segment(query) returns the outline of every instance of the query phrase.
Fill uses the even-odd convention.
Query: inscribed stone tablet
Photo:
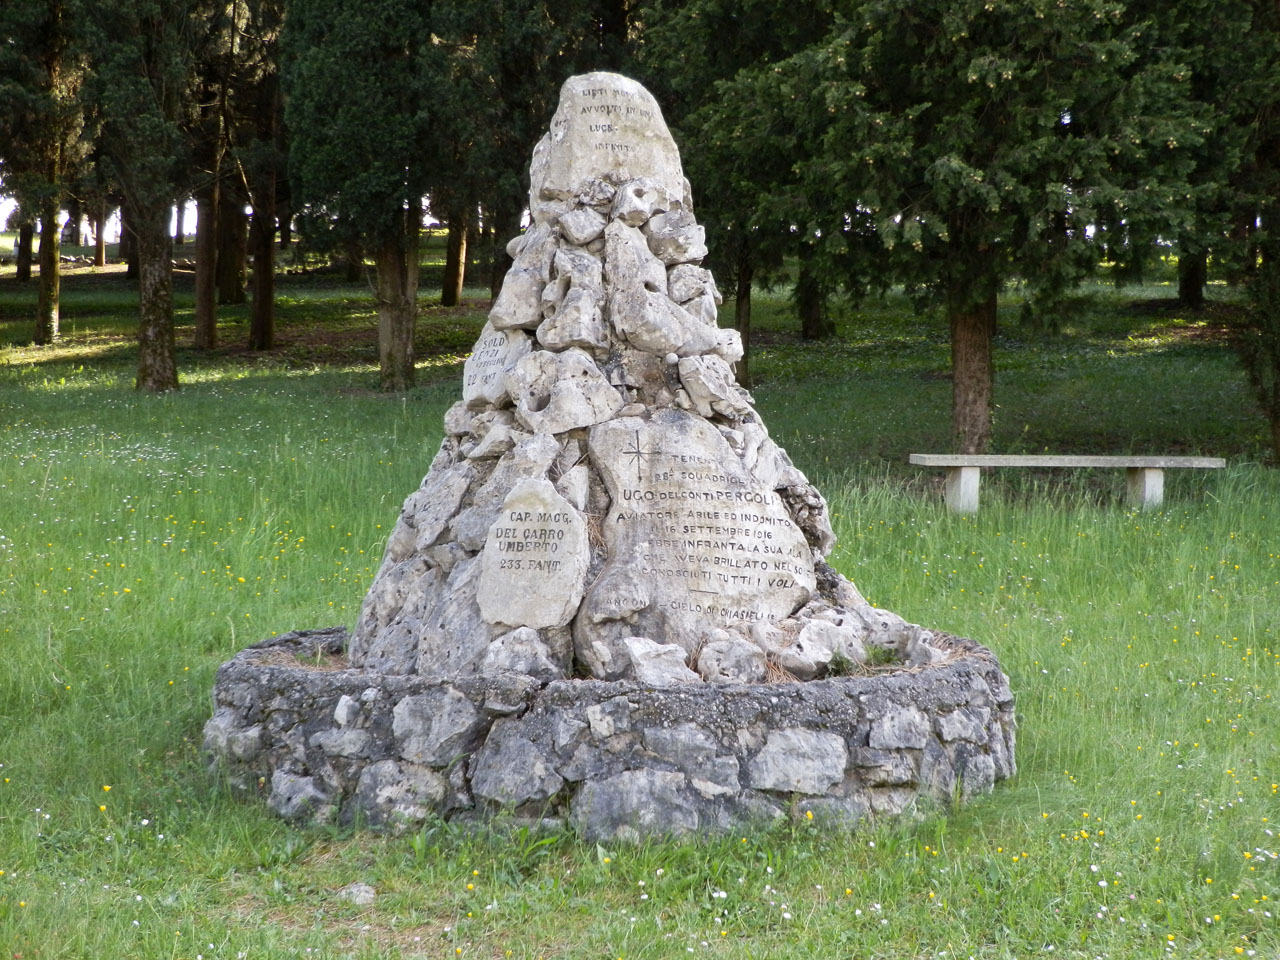
[[[609,559],[587,596],[576,627],[577,644],[620,634],[645,636],[662,643],[677,643],[691,652],[715,627],[743,627],[785,619],[809,598],[816,585],[811,550],[777,494],[755,483],[717,429],[702,418],[671,408],[648,418],[619,418],[591,428],[588,449],[612,496],[603,531]],[[612,595],[621,585],[643,583],[647,596],[640,610]],[[624,610],[627,622],[613,619]]]
[[[651,178],[672,200],[680,201],[684,194],[684,179],[677,148],[653,96],[635,81],[617,74],[599,72],[569,78],[563,85],[558,109],[553,117],[550,131],[536,146],[531,167],[530,207],[535,209],[542,201],[572,198],[592,180],[607,177],[618,183],[641,177]]]
[[[532,350],[531,338],[519,330],[495,330],[491,324],[486,323],[470,355],[464,365],[463,398],[468,406],[474,407],[486,404],[500,405],[509,397],[503,381],[503,373],[513,368],[520,359]]]
[[[496,521],[491,525],[481,557],[481,573],[477,593],[482,616],[490,623],[539,628],[564,626],[572,619],[582,598],[589,557],[586,523],[580,513],[545,479],[528,479],[514,486],[504,501]]]

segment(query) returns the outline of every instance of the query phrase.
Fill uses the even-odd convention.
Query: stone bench
[[[1145,509],[1159,508],[1163,501],[1163,470],[1174,468],[1216,469],[1225,467],[1224,458],[1183,456],[1088,456],[1020,455],[911,454],[908,461],[917,466],[940,467],[946,470],[946,504],[953,513],[975,513],[979,507],[980,467],[1105,468],[1124,468],[1127,473],[1127,499],[1131,505]]]

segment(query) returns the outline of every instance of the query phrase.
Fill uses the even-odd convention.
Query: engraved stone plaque
[[[684,195],[684,178],[678,151],[652,95],[635,81],[615,74],[595,73],[568,79],[562,88],[559,106],[552,119],[550,132],[536,146],[531,167],[530,207],[537,207],[541,201],[571,198],[583,190],[589,180],[604,177],[619,183],[641,176],[649,177],[661,191],[678,203]]]
[[[595,640],[637,635],[678,643],[690,652],[717,626],[749,628],[754,624],[783,621],[810,599],[816,585],[811,549],[778,494],[755,483],[719,431],[704,419],[684,411],[668,408],[648,418],[622,417],[595,426],[589,434],[589,456],[603,477],[612,502],[602,528],[609,561],[586,597],[574,631],[579,651]],[[629,602],[615,593],[633,589],[636,583],[644,584],[644,596]]]
[[[513,368],[518,361],[532,350],[532,343],[528,335],[519,330],[496,330],[490,323],[486,323],[472,352],[464,364],[463,381],[463,400],[471,407],[488,405],[501,406],[509,399],[503,380],[504,372]]]
[[[589,557],[586,524],[580,513],[545,479],[530,479],[513,486],[489,532],[481,557],[481,571],[477,594],[482,617],[489,623],[538,628],[564,626],[572,619],[582,598]]]

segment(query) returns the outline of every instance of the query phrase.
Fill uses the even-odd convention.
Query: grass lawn
[[[1203,453],[1229,457],[1227,470],[1170,472],[1163,511],[1131,513],[1118,472],[1004,471],[984,480],[982,513],[954,518],[942,508],[940,476],[905,465],[906,453],[946,450],[950,392],[945,324],[896,298],[837,307],[838,339],[817,345],[798,341],[784,295],[758,291],[754,395],[772,434],[827,495],[840,541],[832,561],[875,602],[911,620],[978,639],[998,653],[1019,701],[1018,775],[967,807],[836,833],[789,821],[766,831],[605,849],[566,835],[437,823],[398,837],[286,826],[259,801],[238,800],[206,771],[199,744],[215,667],[251,641],[293,629],[353,622],[403,498],[422,480],[486,306],[477,288],[464,307],[445,311],[423,298],[417,389],[397,398],[378,396],[369,291],[311,275],[280,277],[278,351],[248,354],[244,307],[222,310],[221,349],[205,355],[180,347],[181,392],[156,398],[133,393],[133,293],[120,276],[79,267],[64,278],[63,342],[49,349],[28,347],[36,291],[0,273],[0,958],[655,958],[694,956],[778,958],[1280,957],[1280,709],[1280,473],[1265,465],[1267,435],[1213,314],[1129,310],[1129,300],[1168,295],[1168,288],[1082,290],[1062,333],[1045,338],[1018,327],[1016,291],[1003,302],[997,358],[997,451]],[[190,278],[178,288],[179,343],[191,340]],[[339,892],[358,881],[377,889],[373,905],[355,905]]]

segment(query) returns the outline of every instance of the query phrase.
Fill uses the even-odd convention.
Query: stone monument
[[[535,149],[530,171],[530,226],[507,247],[514,261],[464,370],[461,399],[445,414],[445,438],[420,488],[407,498],[351,637],[338,630],[292,634],[249,649],[221,669],[205,745],[234,782],[270,784],[269,802],[283,815],[390,822],[505,808],[523,816],[566,817],[589,837],[707,829],[800,809],[842,820],[906,809],[921,792],[944,798],[984,790],[1014,772],[1012,695],[993,655],[973,642],[931,632],[871,605],[825,561],[835,542],[823,498],[774,441],[732,371],[743,350],[737,331],[717,327],[718,289],[701,262],[707,251],[677,149],[652,95],[625,76],[595,72],[566,81],[549,131]],[[315,670],[299,662],[328,652],[340,669]]]

